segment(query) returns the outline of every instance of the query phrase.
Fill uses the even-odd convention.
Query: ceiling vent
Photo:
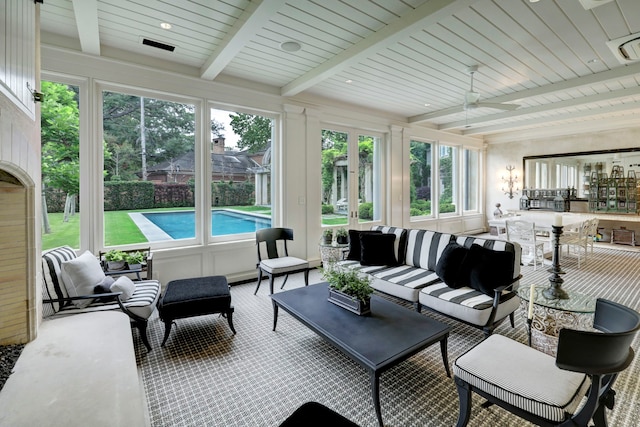
[[[174,46],[164,43],[156,41],[146,38],[142,38],[142,44],[167,51],[172,52],[175,50],[175,46]]]
[[[610,2],[614,0],[579,0],[579,1],[585,10],[588,10],[596,7]]]
[[[628,64],[640,60],[640,33],[638,33],[613,40],[607,42],[607,45],[612,51],[618,60],[623,64]]]

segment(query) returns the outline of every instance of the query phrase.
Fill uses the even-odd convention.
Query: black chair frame
[[[260,243],[264,242],[266,245],[267,255],[268,259],[273,259],[288,255],[287,241],[293,241],[293,230],[289,228],[267,228],[256,231],[256,245],[258,257],[257,270],[258,268],[258,282],[253,295],[257,294],[259,288],[264,275],[269,276],[270,294],[273,294],[273,285],[275,277],[285,276],[281,289],[285,286],[287,280],[290,274],[304,272],[305,286],[308,286],[309,267],[275,274],[270,273],[264,270],[260,267],[262,260],[262,255],[260,249]],[[282,241],[284,255],[280,254],[278,250],[278,241]]]
[[[471,411],[471,391],[483,397],[491,404],[495,404],[522,418],[540,426],[557,426],[566,427],[587,426],[592,419],[597,427],[607,427],[606,409],[613,409],[615,401],[615,392],[612,388],[618,374],[630,365],[634,357],[634,352],[630,345],[640,327],[640,315],[635,311],[620,304],[599,298],[596,303],[596,309],[593,327],[600,332],[565,329],[560,330],[556,360],[556,366],[561,369],[587,374],[591,380],[591,385],[587,393],[587,400],[575,414],[565,414],[565,421],[561,423],[546,419],[509,404],[481,390],[454,376],[460,400],[460,410],[457,427],[463,427],[468,424]]]

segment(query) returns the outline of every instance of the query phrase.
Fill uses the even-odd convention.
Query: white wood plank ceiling
[[[117,57],[120,51],[157,58],[195,68],[204,80],[243,79],[278,89],[282,95],[305,100],[324,98],[376,108],[405,118],[409,122],[458,133],[483,135],[489,138],[502,134],[560,125],[588,124],[592,129],[640,125],[640,61],[621,61],[606,42],[640,32],[640,0],[406,0],[45,0],[41,8],[42,43],[63,44],[94,55]],[[469,66],[478,65],[473,88],[480,96],[478,108],[463,109],[465,94],[470,88]],[[144,38],[176,47],[172,53],[141,44]],[[512,111],[483,107],[482,103],[504,103],[520,105]],[[297,41],[302,49],[292,52],[281,49],[282,42]],[[171,29],[160,28],[162,22],[171,24]]]

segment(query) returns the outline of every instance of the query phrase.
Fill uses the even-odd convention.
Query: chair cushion
[[[135,291],[131,298],[122,303],[130,312],[144,319],[148,319],[154,311],[160,295],[160,283],[156,280],[135,281]],[[97,311],[116,310],[120,310],[120,306],[111,300],[107,303],[101,303],[95,302],[84,308],[78,308],[72,305],[64,307],[59,315],[66,315]]]
[[[89,251],[86,251],[77,258],[62,262],[61,268],[63,281],[66,289],[69,296],[73,297],[93,294],[95,286],[101,283],[104,279],[105,275],[99,262],[95,256]],[[82,308],[88,306],[94,300],[90,299],[78,300],[71,302],[77,307]]]
[[[363,265],[385,265],[390,266],[397,265],[397,261],[394,249],[394,243],[397,237],[393,234],[387,233],[374,234],[368,233],[360,235],[361,245],[361,256],[360,263]]]
[[[300,270],[309,267],[308,261],[295,257],[288,257],[284,257],[269,259],[263,259],[260,263],[260,268],[266,272],[272,274],[280,274],[288,272]]]
[[[501,400],[526,411],[557,423],[564,421],[565,413],[574,413],[590,385],[589,378],[584,374],[563,370],[556,367],[554,358],[539,351],[500,335],[494,334],[458,358],[453,365],[454,375],[471,385]]]

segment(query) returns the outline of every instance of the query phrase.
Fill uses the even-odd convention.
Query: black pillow
[[[487,295],[493,297],[495,288],[508,285],[512,282],[514,260],[514,256],[513,252],[492,250],[475,244],[471,246],[463,269],[469,271],[469,286],[474,289]]]
[[[383,233],[379,230],[364,231],[348,229],[349,237],[349,252],[347,258],[348,260],[361,261],[361,251],[360,234],[379,234]]]
[[[361,255],[360,264],[365,265],[386,265],[390,266],[397,265],[397,261],[395,255],[394,243],[396,238],[395,234],[385,233],[363,233],[360,235]]]
[[[457,289],[467,285],[469,272],[465,272],[467,277],[464,276],[462,268],[465,264],[465,260],[469,251],[470,250],[460,245],[455,242],[451,242],[444,249],[436,265],[435,272],[445,283],[448,287]]]

